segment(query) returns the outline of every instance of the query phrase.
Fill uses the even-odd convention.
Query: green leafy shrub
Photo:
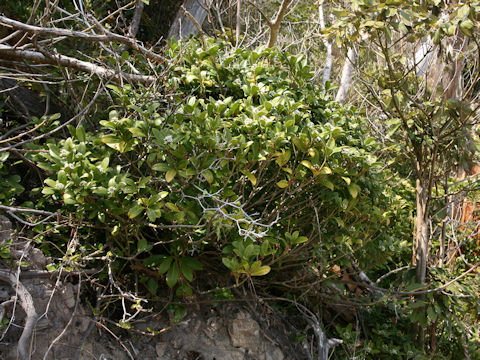
[[[372,152],[376,144],[364,134],[361,117],[352,109],[342,108],[325,98],[312,83],[306,60],[301,56],[288,55],[273,49],[242,50],[211,38],[204,50],[196,39],[188,43],[171,43],[167,54],[173,66],[169,69],[167,83],[157,90],[109,86],[119,105],[111,110],[108,119],[99,121],[100,128],[88,132],[82,127],[70,127],[71,137],[56,143],[48,142],[48,152],[36,154],[39,167],[51,172],[42,191],[49,203],[106,232],[102,241],[98,236],[85,236],[86,243],[104,242],[116,261],[125,262],[144,275],[143,280],[152,294],[158,291],[158,278],[164,277],[168,287],[176,287],[178,295],[189,295],[195,273],[204,270],[221,272],[228,268],[238,283],[252,277],[266,275],[288,263],[294,264],[303,271],[315,274],[303,266],[309,263],[314,268],[327,259],[342,257],[344,264],[350,261],[344,255],[371,244],[389,240],[380,228],[389,222],[386,206],[390,200],[384,193],[384,182]],[[366,251],[359,258],[372,256]]]
[[[8,159],[10,154],[7,152],[3,152],[0,156],[0,204],[8,205],[12,204],[16,196],[21,194],[25,189],[21,184],[21,176],[17,174],[12,174],[10,170],[12,169],[13,165]]]

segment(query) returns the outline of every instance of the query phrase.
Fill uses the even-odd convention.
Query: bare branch
[[[280,29],[280,25],[285,15],[292,0],[283,0],[281,5],[274,19],[270,20],[260,8],[254,3],[248,0],[246,0],[247,4],[251,5],[258,11],[270,30],[270,35],[268,45],[268,47],[273,47],[277,41],[279,29]]]
[[[106,33],[102,35],[91,34],[67,29],[52,28],[40,27],[26,24],[0,15],[0,24],[16,29],[21,30],[38,35],[58,36],[93,42],[116,42],[121,43],[138,52],[150,59],[159,62],[164,62],[165,59],[159,55],[147,49],[138,43],[135,39],[117,34],[107,31],[102,27]],[[137,30],[139,24],[136,24]],[[140,3],[144,4],[141,0]]]
[[[8,59],[27,60],[40,64],[49,64],[58,66],[62,66],[94,74],[101,78],[111,79],[116,82],[120,82],[122,78],[133,83],[151,84],[157,79],[153,76],[131,74],[121,71],[117,71],[64,55],[58,54],[49,54],[48,57],[39,52],[27,50],[18,50],[11,46],[0,44],[0,58]]]
[[[240,33],[241,17],[241,0],[237,0],[236,19],[236,46],[238,46],[240,37]]]
[[[181,8],[183,11],[186,17],[194,24],[202,38],[203,49],[206,50],[206,43],[205,36],[203,32],[200,24],[190,12],[182,5]]]
[[[248,4],[254,7],[259,13],[268,26],[270,27],[273,25],[269,18],[267,17],[261,8],[260,8],[254,3],[249,0],[245,0],[247,3]]]
[[[268,47],[273,47],[276,43],[280,26],[281,23],[285,15],[292,0],[283,0],[280,8],[274,20],[271,21],[270,32],[270,38],[268,43]]]
[[[140,24],[143,11],[144,7],[144,2],[141,0],[137,0],[137,3],[135,9],[129,29],[128,36],[132,37],[136,37]]]
[[[180,39],[184,38],[201,31],[201,27],[207,15],[208,10],[211,5],[212,4],[203,0],[182,0],[182,4],[169,30],[168,39],[174,36]],[[188,22],[186,18],[192,20],[192,16],[196,20],[194,21]],[[185,10],[190,13],[191,17],[186,14]]]
[[[76,120],[86,113],[91,106],[93,105],[100,94],[98,89],[96,93],[90,102],[78,113],[70,119],[53,129],[47,132],[33,138],[22,141],[4,148],[0,148],[0,152],[4,151],[8,151],[16,148],[26,143],[28,143],[45,138],[58,131]],[[0,209],[5,206],[0,205]],[[22,209],[27,209],[26,207]],[[8,209],[12,211],[14,210]]]

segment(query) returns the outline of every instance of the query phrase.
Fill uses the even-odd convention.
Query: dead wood
[[[23,309],[27,315],[23,331],[18,343],[17,352],[20,360],[28,360],[30,357],[29,353],[30,343],[30,339],[38,319],[38,315],[35,309],[33,298],[29,292],[19,280],[18,276],[16,276],[11,272],[4,270],[0,270],[0,281],[8,282],[13,289],[14,289]]]

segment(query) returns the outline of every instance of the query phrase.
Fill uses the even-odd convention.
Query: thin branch
[[[254,3],[249,0],[245,0],[247,3],[248,4],[254,7],[259,13],[265,22],[266,22],[267,26],[271,28],[273,25],[269,18],[266,15],[261,8],[260,8]]]
[[[322,84],[323,89],[327,81],[330,81],[331,72],[332,68],[333,60],[332,47],[332,43],[324,37],[321,38],[326,49],[326,53],[325,64],[323,71]],[[319,10],[319,14],[320,30],[323,31],[325,30],[324,9],[324,4],[323,0],[320,0]]]
[[[164,63],[165,59],[161,56],[147,49],[138,43],[135,39],[117,34],[107,31],[102,35],[91,34],[67,29],[52,28],[40,27],[26,24],[0,15],[0,24],[31,33],[35,35],[40,35],[57,36],[77,39],[80,40],[94,42],[116,42],[124,44],[132,49],[141,53],[152,60]],[[141,0],[140,4],[144,4]],[[138,32],[138,25],[136,25]]]
[[[116,82],[121,82],[122,77],[123,78],[133,83],[152,84],[156,79],[154,76],[138,75],[126,73],[122,71],[117,71],[74,58],[59,54],[50,54],[48,57],[39,52],[26,50],[18,50],[11,46],[0,44],[0,58],[8,59],[13,58],[19,60],[28,60],[38,64],[48,64],[70,68],[97,75],[98,77],[103,78],[110,79]]]
[[[28,143],[45,138],[65,127],[86,113],[91,106],[93,105],[97,98],[100,94],[99,88],[91,101],[77,114],[67,121],[60,125],[54,129],[48,132],[33,138],[16,143],[4,148],[0,148],[0,152],[4,151],[8,151],[16,148],[26,143]],[[5,207],[0,204],[0,209]],[[12,211],[19,208],[14,208],[10,211]],[[32,210],[34,209],[22,208],[25,209]]]
[[[206,42],[205,35],[199,23],[191,13],[182,5],[181,8],[183,11],[186,17],[194,24],[202,38],[203,49],[206,50],[207,48]]]
[[[8,206],[0,205],[0,210],[5,210],[11,212],[20,212],[33,213],[41,215],[52,216],[54,215],[61,216],[59,213],[57,213],[41,210],[33,209],[29,208],[17,207]],[[0,151],[2,150],[4,149],[0,149]]]
[[[241,0],[237,0],[236,17],[236,46],[240,45],[239,44],[240,35],[241,17]]]

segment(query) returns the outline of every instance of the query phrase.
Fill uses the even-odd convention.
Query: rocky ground
[[[215,305],[192,306],[180,322],[173,322],[166,311],[148,314],[135,324],[135,331],[120,329],[113,324],[95,318],[90,308],[83,299],[77,275],[53,274],[45,270],[47,260],[40,251],[26,241],[21,250],[12,250],[12,257],[29,266],[10,268],[4,262],[0,272],[0,313],[3,325],[0,331],[0,360],[24,359],[105,360],[139,359],[146,360],[278,360],[302,358],[293,354],[287,337],[277,336],[280,332],[275,332],[267,318],[244,304],[232,303],[223,303]],[[11,225],[5,217],[0,217],[2,227],[0,241],[5,241],[10,235]],[[141,332],[150,333],[155,332],[155,336],[143,336]],[[31,327],[31,334],[25,327]]]

